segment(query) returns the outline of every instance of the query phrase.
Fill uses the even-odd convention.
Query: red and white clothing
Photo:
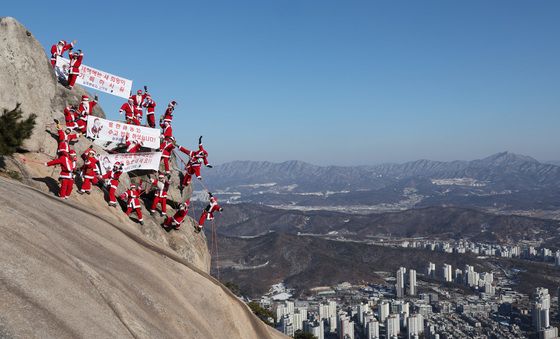
[[[169,138],[173,136],[173,133],[172,128],[170,123],[164,122],[162,125],[162,134],[164,138]]]
[[[151,207],[151,212],[153,213],[157,207],[158,204],[161,204],[161,209],[162,215],[166,215],[167,195],[170,183],[166,180],[161,180],[155,179],[151,182],[153,187],[155,187],[155,193],[154,200]]]
[[[116,205],[117,203],[116,195],[115,194],[118,188],[120,176],[122,175],[122,171],[113,169],[105,173],[102,177],[105,180],[109,180],[109,204],[112,205]]]
[[[78,119],[78,115],[75,109],[71,106],[67,106],[64,110],[64,115],[66,128],[75,129],[77,126],[76,120]]]
[[[141,194],[141,188],[132,187],[124,193],[123,193],[122,197],[127,200],[127,208],[126,215],[129,216],[134,209],[138,217],[138,222],[143,222],[141,207],[140,203],[139,198]]]
[[[131,124],[133,122],[134,116],[134,106],[131,102],[130,100],[122,105],[119,111],[120,114],[125,113],[125,118],[127,123]]]
[[[162,154],[161,158],[164,163],[164,166],[166,173],[170,173],[169,164],[169,159],[175,147],[174,143],[169,139],[164,139],[164,140],[160,145],[160,150]]]
[[[46,163],[47,167],[48,166],[60,165],[60,171],[59,180],[61,185],[60,187],[59,194],[60,198],[65,198],[69,196],[72,190],[73,182],[74,184],[73,176],[73,172],[75,168],[75,163],[68,154],[62,154],[60,157],[51,161]]]
[[[168,106],[162,118],[161,119],[160,125],[163,129],[163,124],[166,122],[170,124],[171,124],[173,117],[173,113],[175,108],[175,104],[173,100]]]
[[[67,134],[64,130],[60,129],[58,131],[58,144],[57,153],[60,153],[59,154],[63,152],[67,153],[70,151],[69,146],[69,142],[77,139],[77,135],[75,134]]]
[[[213,212],[222,211],[222,207],[218,204],[218,200],[216,198],[212,196],[210,199],[210,203],[206,207],[202,213],[202,214],[199,220],[199,227],[201,228],[203,227],[206,220],[213,220],[214,218]]]
[[[82,186],[80,191],[89,193],[91,191],[92,183],[97,185],[98,181],[99,170],[98,167],[98,160],[93,155],[89,154],[87,149],[86,152],[82,155],[82,159],[84,159],[84,164],[82,168],[83,177],[83,181]]]
[[[82,97],[82,101],[79,105],[77,111],[78,116],[77,123],[79,129],[82,134],[86,134],[87,130],[87,118],[91,113],[92,115],[93,110],[97,103],[95,100],[91,101],[90,100],[85,98],[86,97]]]
[[[146,112],[147,120],[149,127],[154,128],[155,128],[155,111],[156,103],[152,98],[150,95],[146,95],[145,99],[142,106],[146,108]]]
[[[129,153],[135,153],[139,151],[142,146],[142,142],[140,142],[136,140],[129,140],[127,137],[126,144],[126,152]]]
[[[140,125],[142,121],[143,114],[143,110],[142,106],[146,96],[146,94],[137,94],[129,97],[129,100],[132,100],[132,104],[134,108],[134,114],[133,123],[136,125]]]
[[[202,144],[199,144],[199,150],[195,151],[191,151],[180,145],[179,150],[189,156],[189,160],[184,175],[182,183],[183,186],[186,186],[190,184],[192,179],[192,175],[194,175],[199,179],[201,179],[201,167],[203,163],[206,166],[210,165],[207,159],[208,155],[207,151],[203,148]]]
[[[81,52],[79,53],[72,53],[70,56],[70,66],[68,78],[68,85],[71,90],[75,84],[76,80],[80,73],[79,69],[82,63],[83,57],[83,53]]]
[[[58,56],[63,56],[64,53],[68,50],[72,48],[73,48],[73,43],[69,43],[69,45],[66,41],[62,40],[59,43],[52,45],[51,50],[51,63],[53,67],[53,69],[56,65],[56,61]]]
[[[167,217],[163,224],[164,228],[169,228],[173,227],[177,230],[180,229],[180,226],[184,221],[188,213],[188,208],[190,204],[190,200],[187,200],[184,206],[178,210],[177,211],[173,216],[174,217]]]

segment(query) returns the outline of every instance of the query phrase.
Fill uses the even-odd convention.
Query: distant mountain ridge
[[[299,161],[289,161],[278,163],[263,161],[235,161],[216,166],[215,171],[208,171],[204,174],[208,182],[220,187],[229,186],[246,185],[260,183],[274,183],[283,185],[296,184],[301,188],[321,188],[342,189],[346,188],[361,189],[374,189],[383,187],[389,181],[416,177],[433,179],[450,178],[471,178],[483,181],[491,181],[505,185],[510,185],[514,188],[523,187],[530,187],[534,185],[560,185],[560,167],[555,165],[542,163],[531,157],[507,152],[501,152],[479,160],[442,162],[422,159],[401,164],[384,164],[373,166],[319,166]]]

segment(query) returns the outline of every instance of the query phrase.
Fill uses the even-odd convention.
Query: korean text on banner
[[[114,164],[117,162],[123,163],[123,172],[127,172],[135,170],[158,170],[162,152],[152,152],[150,153],[133,153],[101,154],[99,160],[101,172],[103,174],[112,169]]]
[[[89,115],[87,119],[87,137],[101,140],[109,142],[125,143],[127,138],[131,141],[137,141],[142,142],[142,146],[145,147],[155,149],[159,149],[160,145],[160,135],[161,133],[159,129],[133,125],[123,123],[104,119],[96,116]]]
[[[127,79],[84,65],[80,65],[80,73],[75,83],[124,98],[128,98],[132,89],[132,80]],[[67,80],[69,69],[69,60],[58,56],[56,64],[56,72],[58,77]]]

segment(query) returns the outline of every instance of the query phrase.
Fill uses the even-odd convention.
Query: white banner
[[[143,147],[155,149],[159,149],[161,141],[160,138],[160,129],[146,127],[127,124],[121,122],[117,122],[90,115],[89,114],[87,122],[87,137],[108,142],[121,143],[125,143],[128,135],[129,140],[141,141]]]
[[[102,175],[113,168],[113,165],[117,162],[123,163],[123,172],[127,172],[140,169],[145,170],[158,170],[162,153],[160,152],[153,152],[149,153],[144,152],[140,153],[131,153],[103,154],[99,156],[99,163]]]
[[[132,80],[126,79],[82,64],[80,67],[80,73],[75,83],[127,99],[130,95],[132,88]],[[59,56],[56,63],[56,70],[57,77],[67,79],[69,70],[69,59],[63,58]]]

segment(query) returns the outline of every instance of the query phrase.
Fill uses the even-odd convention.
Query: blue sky
[[[237,0],[227,1],[46,2],[12,1],[3,5],[0,15],[17,17],[47,48],[59,39],[78,40],[77,46],[85,52],[84,64],[135,80],[135,89],[147,84],[157,102],[159,115],[172,98],[179,102],[173,129],[180,143],[191,147],[196,145],[198,135],[204,135],[211,162],[221,163],[236,159],[281,161],[295,159],[321,164],[355,165],[405,161],[426,158],[437,160],[474,159],[505,150],[529,155],[542,160],[560,159],[560,108],[560,1],[377,1]],[[121,99],[100,93],[102,105],[109,117],[117,119]]]

